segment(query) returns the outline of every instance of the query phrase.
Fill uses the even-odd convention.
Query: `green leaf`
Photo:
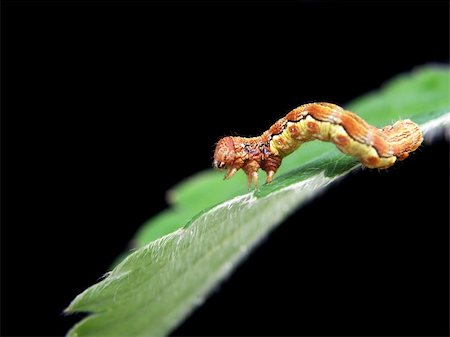
[[[353,158],[341,154],[332,144],[317,142],[304,144],[301,149],[285,159],[275,180],[248,194],[244,174],[239,175],[229,181],[224,182],[220,174],[209,169],[181,183],[168,193],[172,206],[146,223],[133,240],[138,248],[114,268],[103,280],[89,288],[73,300],[65,312],[88,312],[93,313],[69,330],[69,336],[131,336],[135,335],[164,336],[176,327],[194,308],[202,303],[210,292],[262,238],[307,200],[311,199],[332,182],[360,166]],[[426,138],[430,136],[431,132],[450,124],[449,73],[448,67],[434,67],[428,66],[394,79],[377,92],[370,93],[349,104],[347,108],[356,112],[370,123],[380,127],[402,118],[409,118],[421,124]]]

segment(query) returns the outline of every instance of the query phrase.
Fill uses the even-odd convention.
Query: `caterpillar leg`
[[[275,171],[271,170],[267,172],[266,183],[270,183],[272,180],[275,173]]]
[[[227,180],[234,176],[237,171],[237,168],[233,167],[230,167],[227,172],[224,178],[224,180]]]
[[[253,186],[256,188],[258,184],[258,176],[257,172],[252,172],[251,174],[247,176],[247,184],[249,189],[250,189],[252,184],[253,182]]]
[[[282,161],[281,157],[280,157],[276,155],[273,155],[269,157],[262,163],[261,168],[265,171],[267,175],[266,179],[266,183],[270,183],[272,180],[274,175],[280,166]]]
[[[249,189],[250,188],[253,182],[254,187],[257,187],[258,183],[258,176],[257,172],[260,167],[260,166],[257,161],[248,161],[243,167],[243,169],[247,176],[247,181]]]

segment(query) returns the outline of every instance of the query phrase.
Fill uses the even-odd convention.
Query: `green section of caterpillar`
[[[385,169],[391,166],[398,160],[402,160],[419,147],[423,140],[422,134],[417,124],[409,120],[401,120],[392,125],[379,129],[370,125],[357,115],[331,103],[310,103],[298,107],[279,120],[260,136],[248,138],[244,137],[225,137],[219,140],[216,146],[213,165],[220,169],[228,169],[224,179],[230,179],[241,167],[247,175],[249,187],[253,183],[256,187],[258,182],[258,169],[264,170],[267,175],[266,182],[270,183],[274,175],[281,164],[283,158],[299,148],[302,143],[314,140],[320,140],[334,143],[340,151],[356,158],[366,167],[371,168]]]

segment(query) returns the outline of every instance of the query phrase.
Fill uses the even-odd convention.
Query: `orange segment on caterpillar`
[[[380,129],[370,125],[357,115],[331,103],[310,103],[298,107],[279,120],[260,136],[248,138],[227,136],[219,140],[216,146],[213,165],[220,169],[228,169],[224,179],[230,179],[241,167],[247,176],[249,188],[252,183],[257,187],[258,179],[257,171],[261,168],[267,173],[266,183],[270,183],[274,175],[281,164],[283,158],[293,152],[303,143],[314,140],[320,140],[334,143],[340,151],[356,158],[366,167],[371,168],[385,169],[393,165],[396,161],[405,159],[409,154],[417,149],[423,141],[423,137],[418,125],[409,120],[400,120],[393,124]]]

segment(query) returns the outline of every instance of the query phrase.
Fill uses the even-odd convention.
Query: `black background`
[[[310,2],[190,2],[122,2],[2,3],[2,225],[1,260],[2,335],[63,335],[80,317],[64,317],[61,312],[75,296],[102,276],[142,223],[165,207],[165,192],[179,180],[210,166],[214,142],[225,134],[257,135],[291,109],[305,102],[322,100],[342,104],[377,87],[394,75],[425,63],[449,63],[448,2]],[[386,172],[365,170],[351,175],[276,229],[198,311],[173,333],[177,335],[448,335],[448,260],[449,147],[441,136],[431,145],[427,144],[409,159]]]

